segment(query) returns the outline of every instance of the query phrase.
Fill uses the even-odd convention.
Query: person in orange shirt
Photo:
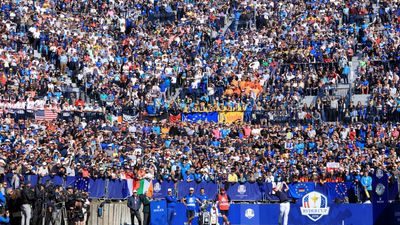
[[[231,85],[235,87],[239,87],[239,82],[237,77],[234,77],[234,78],[231,83]]]
[[[232,88],[228,88],[228,90],[227,88],[224,94],[227,96],[232,96],[233,94],[233,89]]]
[[[248,83],[244,80],[243,80],[239,82],[239,86],[241,90],[244,90],[246,88],[247,84]]]

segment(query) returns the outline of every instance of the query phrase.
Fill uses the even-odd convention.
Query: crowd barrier
[[[399,224],[400,220],[400,204],[386,204],[383,211],[379,214],[375,215],[377,207],[375,204],[340,204],[328,203],[325,207],[330,209],[325,215],[310,215],[313,220],[307,215],[303,215],[301,208],[303,204],[302,201],[297,204],[291,204],[289,216],[289,224],[294,225],[316,225],[320,224],[327,225],[392,225]],[[279,204],[231,204],[229,220],[230,219],[233,225],[240,224],[257,224],[261,225],[278,224]],[[107,203],[99,201],[91,201],[88,225],[112,225],[131,224],[130,217],[130,213],[126,201],[120,202],[111,202]],[[165,216],[168,211],[165,201],[151,201],[151,215],[152,225],[167,225]],[[180,225],[184,224],[186,216],[184,204],[179,203],[176,209],[177,211],[172,224]],[[193,225],[198,224],[198,215],[197,212]],[[99,206],[102,210],[102,216],[98,214]],[[222,218],[219,217],[220,224],[222,224]]]
[[[233,201],[245,201],[249,202],[256,201],[264,201],[273,202],[278,200],[272,191],[273,183],[224,183],[224,184],[209,182],[188,182],[184,181],[175,183],[173,182],[153,180],[151,183],[151,189],[154,199],[163,199],[167,194],[167,189],[172,188],[177,195],[179,199],[188,194],[189,188],[194,188],[197,194],[202,187],[209,197],[215,197],[220,187],[224,187],[227,191]],[[97,179],[67,176],[68,177],[50,176],[46,176],[42,178],[36,175],[28,175],[24,177],[24,183],[30,183],[33,187],[39,183],[45,184],[48,182],[66,187],[70,186],[74,188],[88,192],[90,198],[124,199],[131,195],[133,189],[137,181],[130,179],[127,180]],[[316,191],[325,195],[330,203],[357,195],[361,190],[356,184],[349,182],[328,182],[324,184],[309,182],[289,183],[289,196],[294,199],[300,199],[307,194],[311,192]],[[381,177],[373,176],[373,190],[377,188],[381,190],[380,192],[373,191],[373,198],[377,203],[386,203],[395,200],[399,194],[397,182],[389,185],[386,173]],[[12,181],[12,176],[8,175],[6,177],[10,186],[13,186]]]

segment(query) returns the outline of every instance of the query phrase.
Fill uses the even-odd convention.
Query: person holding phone
[[[6,213],[2,213],[2,215],[0,217],[0,225],[4,225],[9,224],[10,220],[9,216],[10,216],[8,209],[7,211],[4,212]]]

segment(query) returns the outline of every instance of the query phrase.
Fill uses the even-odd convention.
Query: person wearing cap
[[[168,188],[167,193],[168,191],[167,197],[166,195],[167,209],[167,223],[168,225],[172,225],[172,223],[173,219],[176,214],[176,210],[175,208],[177,203],[177,199],[175,195],[173,193],[171,188]]]
[[[218,205],[219,209],[220,212],[223,218],[224,222],[225,225],[229,225],[230,223],[228,219],[229,213],[230,203],[231,199],[229,195],[226,192],[224,188],[221,188],[219,193],[216,198],[216,204]]]
[[[189,194],[187,195],[181,200],[182,202],[186,207],[187,224],[190,225],[192,224],[192,220],[194,219],[195,215],[196,206],[196,202],[201,203],[199,199],[194,195],[194,188],[191,187],[189,190]]]
[[[290,201],[287,193],[289,189],[286,183],[284,182],[282,182],[273,187],[273,191],[274,191],[276,196],[279,198],[280,204],[279,225],[287,225],[288,223],[288,217],[290,209]]]
[[[131,223],[132,225],[134,224],[135,216],[137,220],[139,225],[142,225],[142,218],[141,220],[140,210],[139,212],[142,203],[140,198],[137,193],[137,190],[133,190],[133,192],[132,194],[128,199],[127,205],[130,210],[131,218]]]
[[[202,188],[201,187],[200,192],[198,196],[198,200],[199,199],[201,203],[200,206],[200,211],[203,212],[207,210],[208,206],[208,202],[207,202],[209,199],[205,192],[205,190],[206,189]],[[199,214],[198,220],[199,218],[199,224],[204,224],[202,223],[203,217],[201,215],[203,214]]]

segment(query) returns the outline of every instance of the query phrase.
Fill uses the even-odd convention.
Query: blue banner
[[[350,182],[337,182],[339,183],[333,182],[329,182],[325,184],[327,188],[327,192],[328,200],[332,202],[336,200],[344,200],[346,196],[347,198],[349,195],[349,193],[353,187],[353,184]]]
[[[218,112],[201,112],[199,113],[183,113],[182,116],[182,121],[189,122],[205,121],[206,122],[218,122]]]
[[[91,198],[104,198],[108,197],[116,199],[123,199],[130,195],[126,180],[111,180],[108,182],[104,179],[98,179],[94,180],[90,178],[72,177],[46,176],[40,179],[37,175],[31,175],[29,176],[24,176],[24,183],[30,183],[33,187],[39,182],[43,184],[50,182],[56,185],[61,185],[66,188],[70,186],[76,189],[89,192]],[[339,183],[329,182],[324,184],[308,182],[306,183],[294,183],[288,184],[289,188],[289,197],[296,199],[300,199],[305,195],[313,191],[317,191],[327,196],[329,204],[336,200],[342,200],[347,196],[351,201],[355,194],[353,183]],[[246,183],[242,184],[237,183],[233,184],[226,184],[227,191],[233,201],[253,201],[266,200],[272,202],[279,200],[272,190],[272,183]],[[156,199],[163,199],[167,194],[167,189],[170,188],[178,192],[178,199],[188,194],[190,186],[195,189],[195,194],[199,194],[201,188],[204,188],[206,195],[210,198],[214,198],[218,191],[218,185],[211,182],[203,182],[199,183],[195,182],[180,182],[176,184],[172,182],[161,182],[153,180],[153,197]],[[395,200],[398,194],[397,180],[392,184],[388,185],[388,178],[386,173],[375,173],[373,177],[373,198],[374,203],[385,204],[390,200]],[[13,174],[8,174],[5,180],[9,182]],[[107,194],[104,190],[108,189]]]
[[[36,186],[38,182],[38,175],[25,175],[24,180],[25,184],[29,184],[27,183],[31,184],[32,187]]]
[[[165,198],[167,195],[167,190],[170,188],[174,190],[174,182],[170,181],[166,181],[160,182],[157,180],[153,180],[153,197],[154,199],[158,199]]]
[[[260,187],[261,192],[265,195],[265,200],[271,202],[278,202],[279,200],[279,198],[275,195],[273,193],[273,184],[271,183],[263,183]]]
[[[110,180],[108,184],[108,198],[117,199],[121,199],[125,198],[129,196],[129,192],[126,180]]]
[[[70,187],[74,187],[76,179],[78,178],[74,176],[68,176],[66,177],[66,181],[64,187],[65,188]]]
[[[312,182],[306,182],[302,183],[298,182],[300,183],[292,183],[288,185],[289,187],[289,196],[293,198],[297,199],[301,198],[308,193],[314,191],[315,187],[314,183]]]
[[[389,225],[400,224],[400,204],[398,203],[391,203],[387,204],[384,204],[384,210],[381,209],[382,207],[381,203],[379,206],[374,205],[373,208],[375,212],[377,206],[379,211],[381,211],[381,213],[380,214],[376,214],[374,213],[374,225]]]
[[[399,193],[398,184],[397,180],[396,182],[395,180],[394,183],[392,183],[388,184],[388,189],[389,187],[388,194],[388,199],[394,201],[397,197]]]
[[[371,195],[372,199],[372,202],[374,206],[374,211],[373,211],[375,219],[376,218],[380,216],[378,215],[382,215],[386,210],[386,207],[388,203],[389,192],[388,183],[388,175],[383,170],[379,169],[378,168],[372,176],[372,191]],[[360,191],[364,191],[363,189]]]
[[[167,208],[166,201],[164,200],[160,201],[151,201],[150,204],[150,214],[151,212],[150,220],[150,224],[152,225],[156,225],[167,224]]]
[[[42,178],[41,182],[42,184],[46,184],[48,182],[55,184],[53,185],[58,185],[62,186],[63,184],[63,178],[59,176],[53,176],[55,177],[48,176],[46,176]]]
[[[262,198],[259,186],[257,183],[246,183],[242,184],[238,183],[235,183],[228,188],[227,192],[231,199],[231,200],[236,201],[258,201],[262,200]]]
[[[380,169],[377,169],[373,175],[372,176],[372,188],[373,192],[372,193],[372,200],[374,204],[388,204],[389,192],[388,177],[387,173]]]
[[[196,182],[187,182],[183,181],[178,184],[178,199],[182,199],[184,197],[189,194],[189,190],[190,188],[194,188],[195,191],[194,194],[197,195],[200,193],[200,189],[203,188],[204,188],[205,193],[209,198],[214,199],[218,192],[218,185],[214,183],[210,182],[209,183],[205,182],[198,183]]]
[[[240,217],[240,224],[256,225],[261,224],[261,219],[262,215],[260,213],[260,207],[256,204],[251,204],[245,205],[243,204],[238,207],[240,211],[239,213]]]
[[[302,204],[290,204],[289,219],[288,224],[291,225],[373,225],[372,208],[372,204],[328,204],[329,209],[327,214],[314,221],[310,219],[307,215],[303,215],[301,211]],[[278,224],[279,220],[280,208],[280,204],[231,204],[228,217],[231,224],[262,225]],[[173,225],[183,225],[186,221],[185,213],[186,211],[184,204],[178,203],[176,209],[176,215],[173,220]],[[197,225],[198,223],[197,213],[192,225]],[[222,224],[222,218],[219,216],[219,223]]]
[[[97,180],[90,179],[89,184],[89,196],[92,198],[105,198],[105,179],[95,179]]]

